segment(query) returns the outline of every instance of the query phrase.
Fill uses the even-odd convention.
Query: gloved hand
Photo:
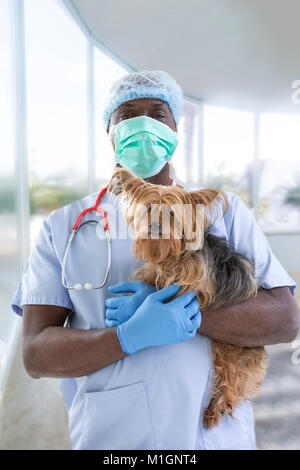
[[[129,320],[117,326],[117,333],[123,351],[129,354],[133,354],[142,349],[152,346],[159,346],[178,343],[188,340],[194,337],[201,323],[201,314],[195,292],[186,293],[167,303],[162,303],[174,295],[179,291],[180,286],[176,285],[171,285],[154,293],[150,294]]]
[[[107,327],[113,327],[126,321],[135,313],[139,306],[143,303],[147,296],[156,291],[155,287],[142,281],[127,281],[129,282],[124,282],[108,287],[108,291],[114,293],[134,293],[131,295],[125,295],[117,297],[110,297],[105,300],[106,310],[106,318],[104,322]]]

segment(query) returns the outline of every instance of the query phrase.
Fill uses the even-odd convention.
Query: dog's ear
[[[138,178],[131,172],[121,167],[116,167],[114,171],[108,187],[109,191],[113,192],[117,196],[124,191],[130,190],[134,186],[138,183],[144,183],[144,181]]]
[[[215,220],[221,214],[223,216],[228,209],[228,200],[225,192],[219,189],[211,188],[204,189],[190,192],[189,194],[194,204],[200,204],[204,206],[207,217],[212,223],[213,219],[215,216]]]

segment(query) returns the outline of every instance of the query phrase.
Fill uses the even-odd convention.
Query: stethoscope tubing
[[[84,286],[86,290],[97,289],[103,288],[106,283],[111,267],[111,240],[109,232],[109,227],[106,213],[103,209],[99,207],[100,202],[103,195],[107,190],[108,187],[104,187],[99,193],[94,206],[86,209],[79,214],[73,227],[66,246],[63,258],[62,265],[62,271],[61,276],[62,284],[66,289],[71,290],[81,290],[83,286],[79,283],[77,283],[72,286],[67,284],[65,280],[65,275],[66,263],[69,251],[73,240],[76,233],[84,226],[90,223],[94,223],[99,224],[99,220],[92,219],[85,221],[80,224],[82,217],[87,213],[91,211],[95,211],[100,212],[103,216],[104,229],[106,237],[107,245],[107,267],[103,281],[100,285],[94,287],[91,283],[86,282]]]

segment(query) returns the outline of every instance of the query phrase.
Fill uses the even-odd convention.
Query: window
[[[13,86],[14,80],[12,65],[12,36],[10,0],[0,0],[0,137],[0,153],[1,157],[0,176],[0,284],[1,313],[0,311],[0,370],[3,363],[3,346],[9,336],[11,327],[10,316],[10,301],[19,279],[20,269],[20,241],[18,237],[16,207],[16,203],[15,196],[16,192],[14,155],[15,151],[14,142],[14,118],[13,114],[14,106],[14,90]]]
[[[175,174],[175,178],[178,183],[189,186],[190,184],[200,186],[201,182],[200,167],[200,161],[202,157],[200,149],[201,141],[200,143],[201,136],[199,135],[200,117],[200,110],[198,105],[187,100],[184,100],[182,114],[177,131],[178,133],[179,141],[178,146],[170,163],[171,167]]]
[[[204,157],[205,179],[205,186],[217,187],[227,191],[231,191],[239,195],[249,207],[253,207],[252,192],[254,152],[254,117],[252,113],[206,105],[204,108]]]
[[[95,164],[96,172],[96,187],[99,188],[107,184],[110,178],[114,164],[114,156],[112,146],[103,125],[102,116],[105,101],[107,97],[110,87],[114,81],[120,78],[127,73],[127,71],[97,48],[95,50],[95,91],[96,113],[96,160]]]
[[[262,114],[260,121],[260,159],[261,165],[259,191],[259,218],[262,229],[270,231],[299,231],[300,227],[300,142],[299,134],[300,124],[300,116],[294,115],[266,114]]]
[[[27,71],[28,127],[29,165],[31,210],[31,238],[33,242],[40,225],[41,219],[49,212],[83,196],[88,193],[87,158],[87,39],[68,14],[54,0],[26,0],[26,49]]]

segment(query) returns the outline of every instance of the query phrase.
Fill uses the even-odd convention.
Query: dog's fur
[[[115,170],[108,188],[118,196],[127,223],[133,228],[134,236],[133,248],[136,258],[144,260],[144,264],[135,271],[132,279],[141,280],[154,285],[158,290],[174,283],[181,285],[180,291],[177,295],[193,290],[197,291],[197,296],[201,310],[237,304],[256,296],[259,287],[255,279],[253,262],[233,249],[227,241],[211,234],[207,230],[214,217],[220,214],[220,206],[223,214],[228,210],[227,196],[220,190],[211,188],[190,192],[185,191],[181,187],[154,185],[136,177],[130,172],[121,168]],[[205,426],[209,428],[218,425],[223,415],[232,415],[241,400],[251,400],[258,392],[265,375],[267,356],[264,347],[248,348],[228,344],[221,341],[212,340],[214,375],[211,399],[203,417]],[[154,216],[158,222],[162,222],[165,210],[170,218],[167,237],[165,236],[163,223],[157,224],[155,234],[149,221],[151,207],[151,222]],[[187,205],[191,207],[188,226],[184,226],[183,220],[184,212],[182,208]],[[192,241],[192,248],[186,248]],[[199,206],[202,212],[197,212]]]

